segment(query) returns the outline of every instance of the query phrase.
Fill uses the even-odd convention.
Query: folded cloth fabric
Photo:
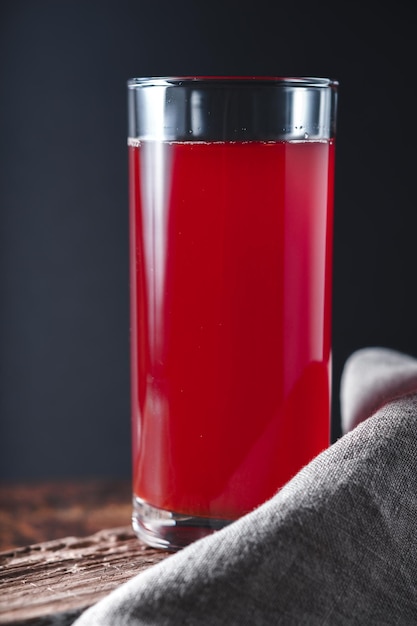
[[[345,433],[350,431],[359,423],[374,413],[379,408],[390,401],[413,392],[417,392],[417,360],[413,357],[389,349],[376,347],[359,350],[351,355],[345,364],[341,384],[341,407],[342,429]]]
[[[370,348],[356,352],[347,362],[341,381],[341,407],[344,428],[351,430],[304,468],[267,503],[224,529],[185,548],[130,580],[86,611],[75,622],[75,626],[184,626],[205,625],[209,626],[334,625],[342,624],[409,625],[417,621],[417,359],[390,350]]]

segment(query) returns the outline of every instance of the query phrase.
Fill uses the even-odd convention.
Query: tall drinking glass
[[[322,78],[226,77],[135,78],[128,81],[131,285],[131,369],[133,454],[133,526],[138,536],[149,545],[176,550],[246,514],[274,495],[298,470],[329,445],[331,376],[331,304],[334,161],[337,82]]]

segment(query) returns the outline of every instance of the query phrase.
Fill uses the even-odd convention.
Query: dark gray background
[[[395,9],[362,3],[299,3],[222,1],[38,0],[2,0],[0,11],[0,296],[0,477],[7,479],[84,476],[130,476],[127,162],[126,157],[126,80],[132,76],[183,74],[313,75],[334,77],[341,81],[337,157],[334,287],[334,392],[333,439],[339,435],[338,388],[343,362],[354,349],[369,345],[385,345],[417,355],[415,276],[415,104],[413,71],[415,40],[411,3],[396,3]]]

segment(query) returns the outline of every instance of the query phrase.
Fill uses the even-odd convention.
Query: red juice
[[[166,142],[129,140],[131,238],[131,265],[133,484],[135,496],[158,508],[187,515],[234,520],[267,500],[301,468],[328,445],[330,428],[331,290],[334,141],[230,142]]]

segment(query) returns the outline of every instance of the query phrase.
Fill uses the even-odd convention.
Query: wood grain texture
[[[98,480],[94,479],[84,480],[79,479],[75,481],[54,481],[19,484],[7,483],[0,484],[0,551],[6,550],[69,536],[86,536],[103,529],[130,525],[131,515],[131,484],[129,480]]]
[[[69,626],[83,610],[138,573],[167,557],[170,553],[147,547],[138,540],[131,527],[131,486],[129,480],[82,480],[0,485],[0,624],[14,626]]]
[[[82,611],[143,570],[168,557],[171,553],[147,547],[138,540],[129,526],[107,530],[103,530],[90,536],[80,538],[70,537],[32,545],[0,553],[0,625],[66,626],[72,623]]]

